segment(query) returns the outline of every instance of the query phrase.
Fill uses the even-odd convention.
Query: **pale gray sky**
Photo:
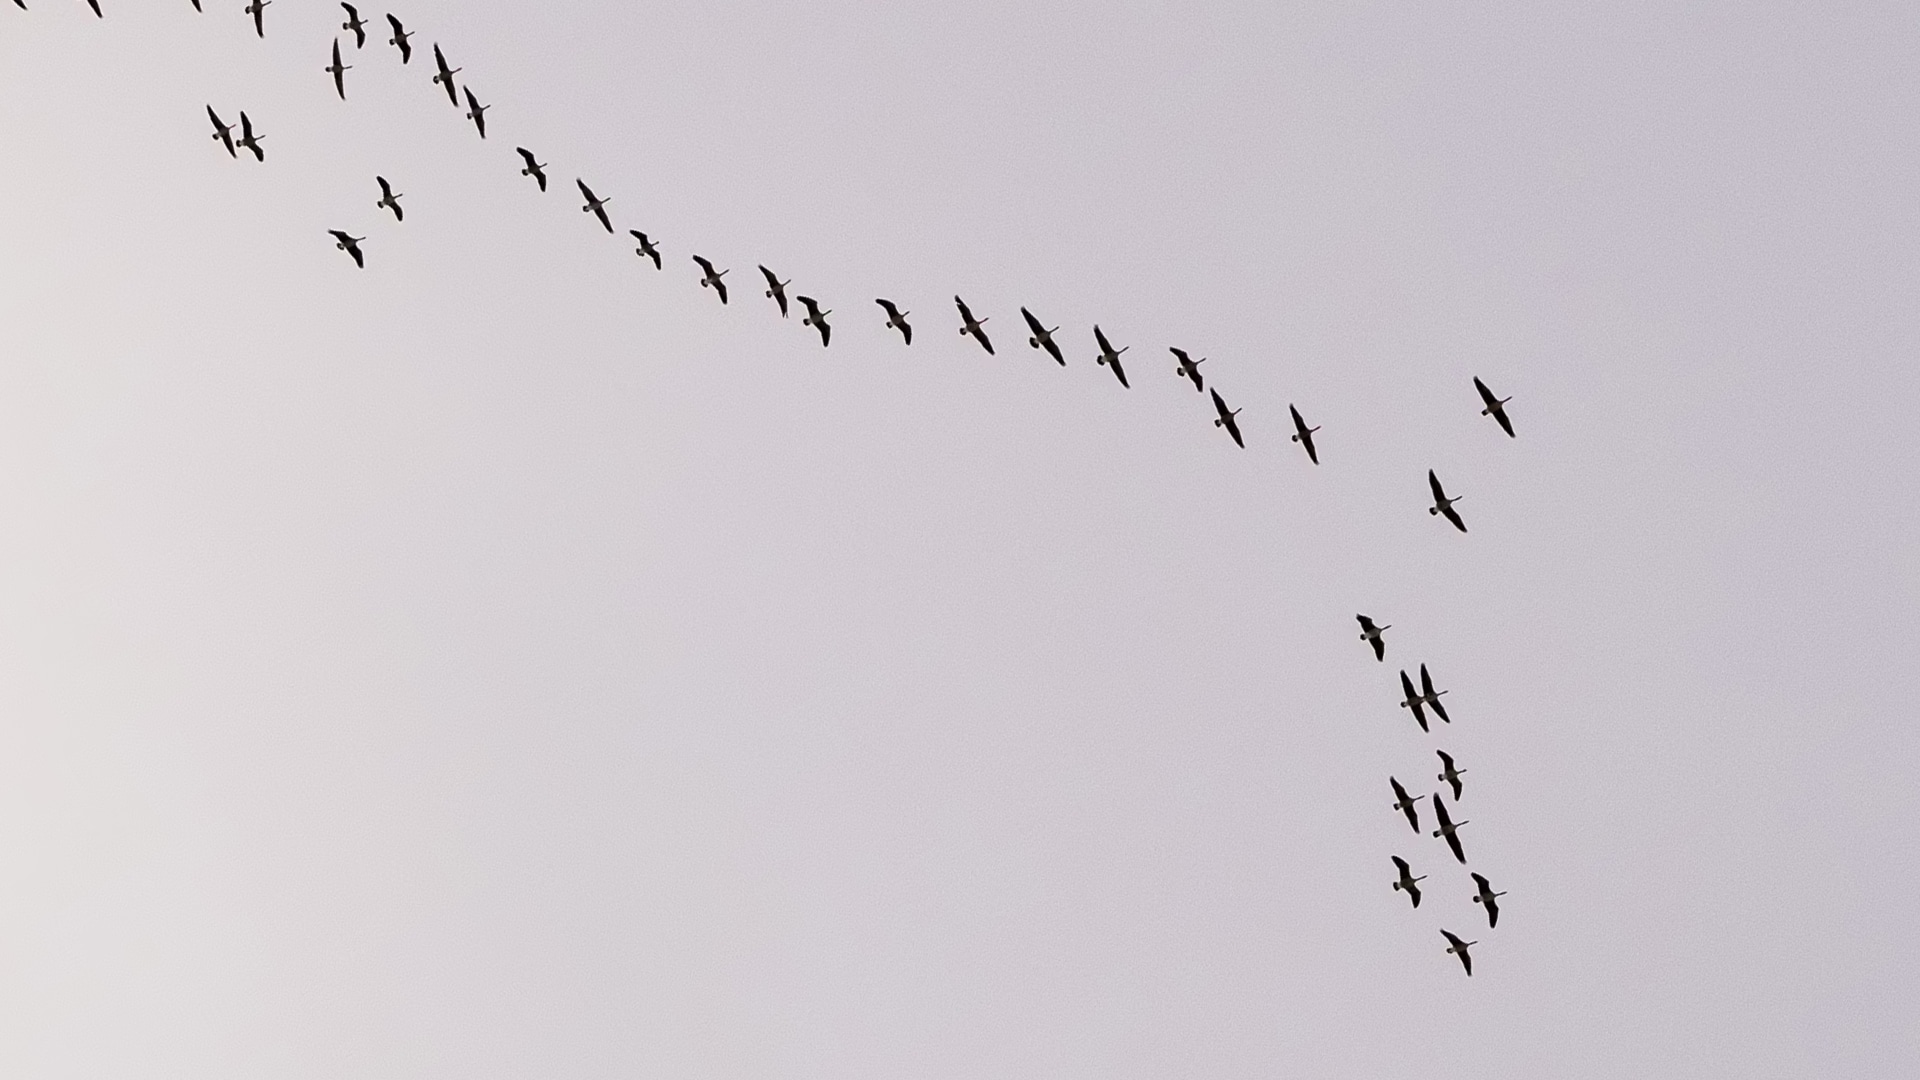
[[[0,1074],[28,1077],[1270,1078],[1896,1076],[1920,1059],[1913,681],[1920,639],[1917,10],[1898,3],[973,4],[408,2],[418,53],[404,69],[376,23],[338,102],[323,68],[338,6],[279,0],[257,41],[238,1],[102,0],[0,7]],[[1467,766],[1467,853],[1508,896],[1488,931],[1463,868],[1389,809],[1388,774],[1430,791],[1439,747]],[[1448,690],[1454,724],[1426,737],[1397,706],[1396,670],[1425,661]],[[1249,448],[1235,450],[1173,367],[1167,346],[1187,347],[1242,415]],[[759,294],[758,261],[834,309],[831,350]],[[491,111],[485,143],[428,81],[435,40]],[[267,162],[231,161],[208,137],[207,104],[266,133]],[[1066,370],[1026,347],[1019,305],[1065,327]],[[1428,467],[1462,495],[1468,537],[1425,514]],[[1517,441],[1477,414],[1472,375],[1513,396]],[[1092,363],[1092,323],[1129,347],[1130,392]],[[955,292],[992,320],[998,357],[956,336]],[[1285,439],[1289,401],[1322,427],[1317,470]],[[1388,887],[1396,853],[1430,876],[1418,912]],[[611,199],[618,240],[578,210],[576,175]],[[732,269],[730,306],[696,286],[693,252]],[[1355,611],[1394,625],[1383,665],[1358,641]],[[1441,925],[1480,941],[1472,980],[1442,950]],[[913,310],[911,349],[881,326],[880,295]],[[406,194],[403,225],[374,209],[376,172]],[[329,227],[369,237],[364,273],[331,245]],[[519,175],[516,144],[550,163],[552,192]],[[667,270],[637,261],[626,228],[658,236]]]

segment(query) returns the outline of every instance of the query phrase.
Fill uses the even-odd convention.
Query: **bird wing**
[[[1460,531],[1465,534],[1468,530],[1459,514],[1450,505],[1442,507],[1442,515]]]
[[[1110,356],[1115,353],[1102,331],[1100,327],[1096,324],[1094,328],[1095,337],[1103,356]]]
[[[1470,872],[1470,876],[1477,886],[1479,890],[1483,895],[1491,891],[1488,880],[1482,875],[1476,872]]]
[[[1436,754],[1442,761],[1444,769],[1449,772],[1454,771],[1454,759],[1445,751],[1436,750]]]
[[[609,218],[603,207],[597,203],[595,203],[592,211],[605,230],[610,233],[614,231]]]
[[[960,297],[956,296],[954,299],[964,323],[970,326],[976,322],[968,306]]]
[[[1371,644],[1376,655],[1376,659],[1383,662],[1385,648],[1383,639],[1378,637],[1371,639]]]
[[[1466,860],[1457,832],[1449,832],[1445,833],[1446,842],[1459,863],[1465,864]]]
[[[704,257],[697,255],[690,256],[702,269],[707,276],[711,277],[714,269],[711,263]]]
[[[903,344],[910,346],[912,337],[912,327],[903,321],[898,325],[903,337]]]
[[[809,320],[819,317],[820,313],[817,303],[813,298],[805,296],[796,296],[795,298],[807,311]],[[766,268],[762,267],[763,273]]]
[[[1453,823],[1440,796],[1437,792],[1430,797],[1436,818],[1440,825],[1442,834],[1453,829]]]
[[[783,285],[778,279],[775,274],[762,264],[757,267],[765,277],[771,290],[777,295],[781,292]]]
[[[384,177],[376,175],[376,180],[381,190],[384,199],[392,199],[392,193],[389,182]]]
[[[1445,503],[1447,499],[1442,485],[1434,471],[1429,469],[1429,480],[1430,488],[1437,505]]]
[[[536,168],[538,165],[536,157],[531,152],[524,148],[516,148],[516,152],[521,156],[526,165],[529,169]]]
[[[716,276],[713,282],[713,286],[717,294],[723,305],[728,303],[728,295],[726,286],[723,280]]]
[[[898,318],[898,311],[895,305],[891,302],[885,299],[879,299],[877,298],[875,302],[884,309],[890,320]]]
[[[973,332],[976,338],[990,355],[994,355],[994,349],[990,340],[983,328],[978,328]]]
[[[1244,450],[1244,442],[1235,417],[1230,414],[1224,418],[1224,426],[1237,445]]]
[[[1419,696],[1416,692],[1409,677],[1403,669],[1399,674],[1405,699],[1402,704],[1410,705],[1417,703]]]
[[[328,230],[330,235],[343,244],[348,242],[351,239],[349,235],[340,230]]]
[[[1301,416],[1298,412],[1296,407],[1289,403],[1289,411],[1291,419],[1296,429],[1296,433],[1305,438],[1307,429]]]
[[[1370,617],[1357,613],[1356,618],[1364,633],[1370,636],[1377,633],[1376,626]]]
[[[1118,354],[1112,354],[1108,361],[1108,365],[1113,371],[1117,378],[1125,388],[1131,388],[1126,375],[1122,367]]]
[[[1492,409],[1493,415],[1497,422],[1509,437],[1516,437],[1510,419],[1502,406],[1497,406]]]
[[[1212,401],[1220,418],[1224,420],[1231,415],[1224,401],[1215,389],[1209,392]]]
[[[1473,378],[1474,385],[1480,396],[1488,408],[1494,408],[1498,406],[1498,399],[1482,381],[1477,376]]]
[[[823,318],[815,318],[813,324],[820,332],[822,340],[823,348],[830,346],[831,327]]]
[[[1038,347],[1038,342],[1046,337],[1047,332],[1042,325],[1026,308],[1021,307],[1021,313],[1025,321],[1031,330],[1035,339],[1035,347]]]
[[[1392,861],[1404,877],[1410,873],[1409,864],[1402,858],[1398,856],[1389,856]]]
[[[1496,928],[1499,912],[1499,908],[1495,898],[1490,893],[1483,901],[1483,906],[1487,911],[1489,919],[1489,928]]]
[[[1419,887],[1416,882],[1409,881],[1403,885],[1403,889],[1408,893],[1413,907],[1417,909],[1420,905],[1422,895]]]
[[[1317,449],[1313,440],[1313,433],[1310,431],[1301,432],[1301,441],[1309,456],[1311,463],[1318,465],[1317,453]]]

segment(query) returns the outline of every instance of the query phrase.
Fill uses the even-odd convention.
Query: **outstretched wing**
[[[1437,505],[1443,504],[1448,500],[1441,483],[1434,470],[1429,469],[1429,481],[1431,492]]]
[[[1410,868],[1408,863],[1402,858],[1398,856],[1390,856],[1391,860],[1403,876],[1410,875]]]
[[[1096,324],[1094,327],[1095,338],[1103,356],[1108,355],[1113,355],[1115,351],[1111,346],[1100,327]]]
[[[223,123],[209,104],[207,108],[207,113],[215,128],[216,136],[221,142],[228,153],[232,156],[237,157],[234,142],[229,127]]]
[[[485,128],[484,110],[469,88],[462,88],[469,105],[469,110],[480,136],[484,139],[486,135]]]
[[[1474,385],[1485,405],[1490,409],[1498,407],[1499,403],[1498,399],[1482,381],[1477,376],[1472,379]]]
[[[1442,508],[1442,515],[1462,533],[1469,532],[1459,514],[1450,506],[1446,506]]]
[[[1118,353],[1111,353],[1107,363],[1124,388],[1131,388],[1123,368]]]

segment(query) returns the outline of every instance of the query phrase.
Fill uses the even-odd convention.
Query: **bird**
[[[832,311],[820,309],[813,298],[805,296],[797,296],[796,299],[801,303],[808,313],[803,320],[803,325],[810,325],[818,329],[822,340],[823,348],[829,345],[831,329],[825,317]]]
[[[611,199],[598,199],[583,180],[577,178],[576,183],[586,202],[581,211],[593,213],[609,234],[613,232],[613,228],[603,206]]]
[[[1445,839],[1458,862],[1465,864],[1466,860],[1457,833],[1458,829],[1469,822],[1464,820],[1457,823],[1452,821],[1439,794],[1435,793],[1430,798],[1440,828],[1432,832],[1432,837]]]
[[[394,15],[390,13],[385,16],[393,32],[388,43],[397,47],[402,56],[403,64],[410,63],[411,54],[410,33],[405,30],[400,20]]]
[[[366,35],[365,26],[354,4],[342,2],[341,6],[346,12],[348,17],[346,22],[342,24],[341,29],[348,30],[355,35],[356,49],[364,48]]]
[[[1058,364],[1065,367],[1065,361],[1061,351],[1051,336],[1058,328],[1051,330],[1044,328],[1040,321],[1022,306],[1021,313],[1031,332],[1030,346],[1037,349],[1044,348],[1047,353],[1055,359]]]
[[[353,259],[358,267],[364,269],[364,258],[362,250],[358,245],[366,238],[355,238],[343,231],[337,230],[329,230],[330,234],[336,239],[338,249],[347,252]]]
[[[1453,508],[1453,504],[1458,501],[1460,497],[1448,498],[1434,471],[1429,469],[1429,484],[1436,504],[1428,509],[1431,515],[1444,515],[1461,533],[1467,533],[1467,528],[1459,515]]]
[[[1450,718],[1439,698],[1449,691],[1436,691],[1432,680],[1424,662],[1420,668],[1421,676],[1422,700],[1442,721],[1450,724]]]
[[[645,233],[629,229],[630,234],[638,241],[640,246],[636,250],[636,254],[643,258],[652,258],[657,270],[662,268],[661,252]]]
[[[1421,891],[1417,885],[1418,881],[1424,880],[1425,875],[1416,877],[1411,875],[1409,864],[1399,856],[1389,856],[1399,871],[1399,879],[1392,884],[1395,891],[1406,891],[1414,908],[1418,908],[1421,901]]]
[[[702,268],[703,276],[700,283],[702,287],[713,287],[724,306],[728,301],[726,287],[723,280],[724,275],[730,271],[724,270],[716,271],[711,262],[702,256],[695,255],[691,258]]]
[[[1461,798],[1463,787],[1460,778],[1466,770],[1457,768],[1454,759],[1447,752],[1436,750],[1444,769],[1436,778],[1450,785],[1455,803]]]
[[[337,93],[341,100],[345,100],[343,75],[345,71],[351,69],[351,65],[343,65],[341,60],[339,39],[335,38],[332,48],[332,63],[323,70],[331,74]]]
[[[765,292],[766,296],[775,300],[783,318],[788,317],[789,313],[788,301],[784,287],[792,282],[782,281],[773,272],[763,265],[757,266],[767,280],[769,287]]]
[[[1296,433],[1291,437],[1291,441],[1301,443],[1313,464],[1318,465],[1317,452],[1312,436],[1321,428],[1307,426],[1296,408],[1290,403],[1289,410]]]
[[[1442,929],[1440,931],[1450,944],[1446,952],[1458,956],[1468,976],[1472,975],[1472,962],[1468,951],[1471,946],[1479,943],[1475,941],[1464,941],[1449,931]]]
[[[492,106],[482,105],[471,91],[470,87],[463,87],[463,92],[469,107],[466,117],[474,122],[481,138],[486,138],[484,112]]]
[[[259,162],[264,162],[264,152],[259,143],[265,136],[256,134],[253,130],[249,117],[243,110],[240,114],[242,137],[235,142],[237,146],[250,150]]]
[[[1204,387],[1203,379],[1198,369],[1199,364],[1205,362],[1204,356],[1201,360],[1192,360],[1184,350],[1177,348],[1170,348],[1170,352],[1177,358],[1179,365],[1176,369],[1176,375],[1189,379],[1193,384],[1197,392],[1203,391]]]
[[[525,163],[522,172],[522,176],[531,176],[536,180],[541,191],[547,191],[547,177],[544,171],[544,165],[538,162],[533,153],[524,148],[516,148],[517,152]]]
[[[963,336],[973,336],[991,356],[995,353],[993,347],[984,330],[984,324],[988,319],[975,319],[966,303],[957,294],[954,299],[963,322],[959,332]]]
[[[1232,437],[1236,444],[1244,450],[1244,443],[1235,418],[1239,410],[1229,410],[1216,390],[1209,390],[1218,415],[1213,423],[1217,427],[1224,427]]]
[[[207,108],[207,114],[216,129],[212,138],[222,144],[231,157],[237,157],[231,126],[224,123],[210,105]]]
[[[1476,376],[1472,380],[1485,405],[1481,415],[1492,415],[1510,438],[1515,436],[1510,420],[1503,407],[1511,398],[1497,398],[1491,390]]]
[[[1391,628],[1391,624],[1384,626],[1376,626],[1370,617],[1363,615],[1355,615],[1362,629],[1362,639],[1371,645],[1376,655],[1376,659],[1383,662],[1385,649],[1384,641],[1382,636],[1385,630]]]
[[[449,67],[437,42],[433,47],[434,56],[437,70],[431,81],[444,87],[451,103],[457,108],[459,103],[453,76],[463,69]]]
[[[1469,873],[1477,887],[1477,894],[1472,898],[1473,902],[1483,905],[1488,916],[1490,929],[1496,926],[1499,913],[1497,898],[1507,893],[1493,891],[1487,878],[1478,873]]]
[[[375,176],[383,197],[376,203],[376,207],[391,210],[397,221],[404,221],[404,214],[398,200],[403,196],[393,192],[388,181],[383,176]]]
[[[1402,812],[1406,817],[1410,825],[1417,834],[1420,830],[1417,809],[1419,797],[1410,796],[1396,778],[1390,776],[1390,783],[1396,797],[1394,808]]]
[[[1130,346],[1115,350],[1111,345],[1099,326],[1095,324],[1094,332],[1100,351],[1096,358],[1096,363],[1110,368],[1124,388],[1131,388],[1121,364],[1120,354],[1125,352]]]
[[[888,316],[887,327],[896,329],[901,333],[904,343],[910,346],[912,335],[912,328],[906,321],[906,315],[911,313],[900,311],[893,301],[877,297],[876,302]]]
[[[243,9],[246,13],[251,14],[256,31],[257,37],[264,39],[263,18],[264,8],[270,4],[273,0],[249,0],[247,6]]]
[[[1430,730],[1424,711],[1425,699],[1414,688],[1413,684],[1406,671],[1402,669],[1399,674],[1403,690],[1403,700],[1399,703],[1401,707],[1411,709],[1415,718],[1423,732]]]

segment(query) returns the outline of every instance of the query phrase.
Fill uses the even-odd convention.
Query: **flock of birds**
[[[830,346],[832,328],[826,317],[833,313],[811,296],[787,293],[791,284],[765,265],[757,266],[766,283],[764,294],[785,318],[790,316],[790,300],[805,309],[801,324],[817,331],[823,348]],[[487,136],[486,105],[455,78],[463,69],[451,66],[437,42],[431,47],[435,70],[431,78],[457,110],[465,101],[465,116],[483,140]],[[1237,418],[1241,410],[1230,408],[1216,388],[1208,388],[1198,360],[1174,346],[1174,374],[1210,396],[1215,424],[1244,450],[1245,442]],[[206,107],[215,140],[236,160],[242,150],[265,162],[264,139],[245,110],[239,111],[237,125],[228,125],[211,105]],[[1424,733],[1429,731],[1428,711],[1448,725],[1452,722],[1424,662],[1418,688],[1405,670],[1400,672],[1403,701]],[[1444,841],[1458,863],[1468,862],[1458,832],[1468,821],[1455,821],[1440,791],[1427,796],[1436,827],[1430,836]],[[1057,334],[1027,308],[1020,308],[1030,346],[1066,367],[1067,359]],[[1096,364],[1110,370],[1124,389],[1131,386],[1121,358],[1129,347],[1115,348],[1097,323],[1092,329]],[[976,316],[964,299],[954,296],[961,337],[970,337],[990,356],[996,351],[986,329],[988,318]],[[1432,501],[1428,511],[1466,534],[1466,524],[1436,473],[1430,469],[1427,478]],[[1476,376],[1472,381],[1483,405],[1480,414],[1492,418],[1510,439],[1516,434],[1502,399]],[[608,234],[617,234],[606,208],[611,199],[598,196],[584,179],[575,178],[584,213],[590,214]],[[1490,929],[1498,925],[1501,895],[1480,872],[1469,873],[1476,890],[1471,899],[1485,911]],[[730,271],[695,253],[700,287],[712,289],[723,306],[730,301],[725,278]],[[1397,874],[1391,888],[1406,894],[1415,909],[1421,905],[1423,875],[1415,875],[1407,859],[1391,855]],[[1394,805],[1417,834],[1422,830],[1418,809],[1424,797],[1411,795],[1396,777],[1389,776]],[[1290,402],[1291,441],[1299,444],[1312,464],[1319,464],[1314,428]],[[905,345],[911,346],[914,332],[906,311],[888,298],[875,298],[885,317],[884,329],[897,331]],[[395,14],[387,13],[388,44],[396,50],[403,65],[411,63],[414,35]],[[341,101],[347,99],[346,73],[354,67],[343,62],[341,39],[336,35],[325,71]],[[342,3],[346,18],[339,28],[351,36],[354,50],[365,49],[369,26],[353,3]],[[1436,750],[1442,769],[1435,779],[1450,788],[1456,808],[1464,790],[1461,770],[1446,751]],[[364,270],[368,237],[328,229],[338,248]],[[374,207],[391,213],[396,224],[405,220],[401,197],[385,176],[374,177],[381,195]],[[545,193],[548,189],[547,165],[525,147],[515,147],[522,170]],[[1384,626],[1358,614],[1361,636],[1382,663],[1385,658]],[[640,258],[663,270],[660,245],[644,231],[629,229]],[[1472,973],[1471,947],[1477,945],[1442,927],[1448,953],[1457,957],[1469,977]],[[259,37],[265,38],[264,12],[274,0],[250,0],[243,9]],[[102,16],[99,0],[84,0],[96,16]],[[202,0],[188,0],[200,12]],[[13,0],[24,11],[27,0]]]

